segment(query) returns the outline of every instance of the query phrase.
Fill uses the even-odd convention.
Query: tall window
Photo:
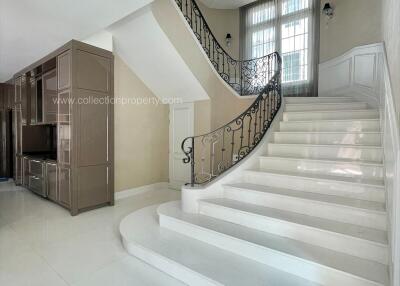
[[[257,1],[241,9],[242,41],[242,58],[247,59],[258,58],[278,50],[282,58],[282,81],[286,95],[313,95],[315,90],[316,66],[318,59],[318,48],[317,25],[319,18],[313,15],[319,15],[319,9],[316,7],[318,0],[271,0],[267,1]]]

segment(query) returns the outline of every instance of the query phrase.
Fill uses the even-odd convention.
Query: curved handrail
[[[281,105],[281,59],[278,53],[276,52],[267,56],[269,65],[277,67],[273,76],[269,81],[262,89],[260,93],[253,103],[241,114],[228,123],[213,131],[202,135],[194,136],[185,138],[180,147],[186,156],[183,160],[184,163],[191,163],[191,186],[200,185],[208,183],[238,163],[254,150],[267,132]]]
[[[252,95],[260,93],[262,89],[273,75],[273,73],[269,73],[267,56],[246,60],[237,60],[230,56],[228,52],[220,45],[210,28],[195,0],[175,0],[179,8],[215,69],[226,83],[230,85],[235,91],[241,95]]]
[[[179,8],[215,69],[226,83],[241,95],[248,95],[259,94],[253,103],[242,113],[230,122],[215,130],[206,134],[184,138],[181,147],[185,155],[183,162],[191,164],[191,185],[200,185],[208,183],[235,165],[247,156],[259,143],[265,135],[281,104],[281,58],[277,52],[258,58],[242,61],[233,59],[218,42],[206,21],[195,0],[175,0]]]

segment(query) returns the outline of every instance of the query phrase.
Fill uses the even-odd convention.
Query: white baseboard
[[[169,187],[169,183],[167,182],[159,182],[161,183],[156,183],[142,186],[125,190],[121,191],[115,193],[115,200],[119,200],[135,195],[143,193],[149,191],[160,189],[165,189]]]

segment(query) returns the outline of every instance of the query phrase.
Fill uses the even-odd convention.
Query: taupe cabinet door
[[[47,195],[49,199],[54,201],[58,201],[57,182],[57,164],[55,163],[46,163],[46,185]]]
[[[59,195],[58,199],[59,203],[65,206],[66,207],[70,207],[71,200],[70,183],[70,168],[67,168],[59,167],[58,174],[58,179]]]

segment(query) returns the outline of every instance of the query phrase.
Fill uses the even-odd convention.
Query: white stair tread
[[[322,102],[304,103],[286,103],[285,106],[302,106],[319,105],[341,105],[358,104],[367,104],[366,102],[360,101],[353,101],[349,102]]]
[[[268,193],[292,197],[309,200],[316,201],[323,203],[339,205],[349,207],[362,209],[366,211],[385,213],[385,204],[383,203],[371,201],[361,200],[351,198],[336,196],[317,193],[300,191],[296,190],[287,189],[271,187],[262,185],[258,185],[249,183],[237,183],[233,184],[229,184],[223,185],[227,187],[247,190]]]
[[[380,120],[378,119],[372,118],[368,118],[362,119],[359,118],[355,119],[317,119],[311,120],[313,119],[305,120],[299,120],[283,121],[279,122],[282,123],[288,123],[305,122],[309,123],[316,122],[322,122],[326,123],[333,122],[355,122],[366,121],[377,122]]]
[[[362,134],[366,134],[381,135],[382,133],[383,132],[375,131],[277,131],[273,133],[282,134],[322,134],[320,135],[329,134],[341,134],[339,135],[348,134],[353,134],[357,135]]]
[[[307,114],[316,113],[347,113],[352,113],[357,112],[355,113],[365,112],[369,111],[378,113],[379,115],[379,110],[377,109],[357,109],[353,110],[321,110],[303,111],[284,111],[284,113],[303,113]]]
[[[320,174],[316,174],[309,172],[310,173],[304,172],[296,172],[276,170],[272,169],[273,167],[271,165],[271,169],[255,170],[251,170],[249,171],[260,172],[271,173],[279,175],[283,175],[300,177],[310,179],[326,180],[346,182],[347,183],[367,185],[371,185],[379,187],[383,187],[384,183],[383,179],[375,179],[358,177],[342,176],[336,175]]]
[[[368,108],[368,104],[365,102],[338,102],[334,103],[330,102],[322,103],[324,102],[315,102],[313,103],[289,103],[285,104],[285,106],[284,110],[287,111],[314,111],[337,110],[369,110]]]
[[[287,211],[284,210],[261,206],[223,198],[218,198],[214,199],[206,199],[201,201],[204,202],[228,208],[234,209],[241,212],[268,217],[297,224],[303,225],[345,235],[355,237],[366,240],[371,241],[385,245],[387,245],[387,233],[384,231],[346,223],[321,218]]]
[[[336,163],[344,163],[362,165],[370,165],[374,166],[383,167],[383,163],[378,163],[374,161],[360,160],[350,160],[341,158],[329,159],[318,159],[310,158],[298,157],[279,155],[280,156],[266,155],[264,156],[260,156],[260,158],[269,158],[278,159],[293,160],[297,160],[315,162],[322,162],[335,164]]]
[[[312,245],[275,235],[227,222],[202,215],[196,214],[188,214],[181,211],[178,203],[168,203],[160,206],[157,213],[164,215],[209,231],[212,231],[232,238],[241,240],[261,247],[270,249],[305,260],[311,261],[347,273],[386,285],[388,277],[388,271],[386,266],[382,264],[341,253],[336,252],[328,249]]]
[[[355,144],[315,144],[295,143],[269,143],[269,145],[273,145],[292,146],[311,147],[328,147],[347,148],[361,148],[374,149],[381,150],[384,148],[380,146],[367,145]]]
[[[146,262],[157,264],[159,260],[172,264],[167,269],[169,275],[173,269],[183,270],[183,275],[191,274],[209,282],[207,285],[233,285],[241,286],[245,285],[270,286],[318,286],[318,284],[314,283],[293,275],[265,265],[252,260],[221,249],[211,245],[188,237],[167,229],[161,228],[158,223],[157,209],[158,205],[143,208],[131,214],[122,221],[120,227],[121,234],[129,247],[130,244],[144,248],[146,252],[154,254],[156,258],[151,258]],[[192,285],[204,285],[203,283],[199,284],[192,281]]]
[[[289,103],[289,102],[296,103],[300,103],[304,102],[308,103],[311,101],[312,103],[317,102],[324,102],[332,100],[342,100],[348,102],[359,102],[353,98],[349,96],[329,96],[309,97],[300,97],[294,96],[296,97],[285,97],[285,101]]]

